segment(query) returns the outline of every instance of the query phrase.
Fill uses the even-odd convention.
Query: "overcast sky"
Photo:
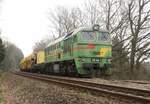
[[[1,6],[0,27],[2,31],[2,36],[6,38],[19,47],[23,52],[25,56],[29,55],[32,51],[32,48],[35,42],[41,39],[46,35],[50,35],[50,30],[48,17],[48,13],[49,11],[53,11],[59,6],[64,6],[69,8],[72,7],[81,6],[85,0],[2,0]]]

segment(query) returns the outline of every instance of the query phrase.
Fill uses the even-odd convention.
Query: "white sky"
[[[2,0],[1,5],[0,24],[0,28],[2,31],[2,36],[8,38],[8,39],[22,50],[25,56],[26,56],[32,52],[32,48],[35,42],[41,39],[46,35],[50,35],[50,30],[49,23],[50,23],[47,16],[49,11],[52,11],[57,8],[57,6],[73,7],[80,6],[84,3],[85,0]]]

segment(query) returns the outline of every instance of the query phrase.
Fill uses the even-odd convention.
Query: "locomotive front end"
[[[92,28],[94,29],[88,30],[84,30],[78,33],[78,40],[77,49],[74,51],[78,51],[77,52],[78,59],[76,59],[76,65],[78,66],[78,70],[80,74],[89,75],[101,75],[108,74],[109,70],[110,72],[111,64],[111,57],[112,55],[111,50],[112,44],[111,46],[111,41],[110,34],[106,31],[99,30],[99,28],[97,27]]]

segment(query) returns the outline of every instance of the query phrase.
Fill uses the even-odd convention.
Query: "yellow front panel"
[[[37,53],[37,64],[44,63],[45,61],[45,52],[43,51],[41,51]]]
[[[100,57],[105,57],[107,53],[107,52],[111,50],[110,48],[101,48],[100,51]]]

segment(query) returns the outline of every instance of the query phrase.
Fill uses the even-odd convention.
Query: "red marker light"
[[[95,48],[95,45],[92,43],[88,43],[88,46],[87,47],[91,49]]]

